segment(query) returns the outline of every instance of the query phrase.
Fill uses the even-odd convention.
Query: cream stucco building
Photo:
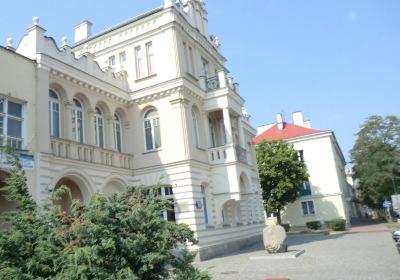
[[[208,34],[207,13],[202,0],[171,1],[165,0],[163,6],[94,35],[89,20],[75,26],[75,43],[71,46],[64,37],[59,46],[51,37],[47,37],[37,18],[33,18],[33,25],[27,29],[26,34],[15,49],[9,39],[7,47],[0,47],[1,136],[4,142],[16,148],[24,161],[32,195],[39,202],[49,198],[53,190],[61,185],[67,185],[75,198],[88,202],[92,194],[98,192],[109,193],[121,190],[128,185],[152,185],[160,183],[162,197],[175,200],[175,212],[164,213],[164,218],[187,224],[194,230],[199,242],[194,249],[199,249],[201,260],[259,241],[264,223],[263,208],[253,142],[256,131],[251,127],[238,84],[233,81],[224,65],[226,60],[219,49],[219,39]],[[9,207],[0,195],[0,210]],[[8,175],[4,165],[1,179]],[[64,200],[66,208],[69,202]]]
[[[312,129],[309,121],[304,121],[302,112],[295,112],[293,115],[293,123],[285,122],[282,114],[277,114],[277,122],[273,124],[263,126],[258,128],[258,135],[255,139],[256,144],[263,140],[269,141],[276,140],[287,140],[299,153],[300,159],[304,161],[307,166],[309,177],[309,181],[304,183],[300,198],[286,207],[282,215],[282,222],[287,223],[295,227],[302,227],[309,221],[324,221],[336,218],[344,218],[350,225],[350,219],[357,216],[352,189],[348,183],[346,178],[345,167],[346,163],[343,155],[333,131]]]

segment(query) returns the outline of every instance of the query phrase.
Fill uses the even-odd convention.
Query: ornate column
[[[72,109],[74,104],[72,100],[66,100],[64,103],[64,126],[62,129],[62,138],[70,140],[74,140],[72,137]]]
[[[92,109],[91,109],[89,110],[88,111],[88,119],[89,119],[87,123],[89,126],[89,128],[86,128],[85,131],[88,132],[88,135],[84,135],[87,137],[85,138],[86,142],[84,143],[92,145],[96,145],[96,138],[95,125],[95,121],[96,111]]]
[[[108,148],[112,150],[117,150],[115,143],[114,125],[115,117],[112,115],[108,115],[106,118],[107,122],[107,126],[104,130],[106,143],[105,144],[105,148]],[[121,130],[123,129],[121,126]],[[122,135],[122,130],[121,133]]]
[[[242,116],[239,116],[238,119],[238,126],[239,140],[239,144],[242,148],[246,149],[244,133],[242,120]]]
[[[223,119],[226,136],[226,144],[231,144],[233,143],[232,130],[231,121],[230,117],[229,108],[224,108],[223,111]]]

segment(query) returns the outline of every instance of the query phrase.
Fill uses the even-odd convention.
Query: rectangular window
[[[205,79],[211,78],[209,76],[209,65],[208,61],[203,58],[202,57],[203,70],[203,74]]]
[[[189,72],[193,75],[195,75],[194,64],[193,55],[193,51],[191,47],[189,45],[188,51],[189,49]]]
[[[146,45],[147,64],[148,75],[150,76],[150,75],[154,74],[154,56],[153,51],[152,42],[148,42]]]
[[[113,68],[115,67],[115,56],[111,56],[110,58],[109,56],[109,66]]]
[[[135,50],[136,71],[137,80],[143,77],[144,77],[145,73],[144,63],[143,58],[142,51],[141,47],[136,47]]]
[[[299,160],[303,162],[304,162],[304,151],[303,150],[299,150],[298,152],[299,156]]]
[[[315,213],[314,205],[313,201],[303,201],[302,203],[301,201],[302,210],[302,214],[305,215],[314,215]]]
[[[119,55],[119,60],[120,64],[124,64],[126,61],[126,53],[125,52],[121,52]]]
[[[161,199],[166,199],[172,202],[173,204],[174,200],[173,193],[173,189],[171,185],[163,185],[158,191],[159,195],[163,198]],[[174,222],[176,221],[175,216],[175,211],[173,206],[171,209],[167,209],[162,212],[161,216],[164,220],[168,221],[172,221]]]
[[[7,99],[2,99],[0,103],[0,145],[8,145],[16,149],[21,149],[23,140],[22,137],[22,127],[23,123],[22,112],[23,109],[22,104],[11,101]]]

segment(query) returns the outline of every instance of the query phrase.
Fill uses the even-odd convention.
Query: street
[[[271,278],[288,278],[292,280],[318,280],[336,279],[334,280],[355,279],[365,280],[369,279],[396,280],[400,279],[400,257],[394,245],[390,231],[380,225],[363,227],[354,227],[351,231],[344,233],[337,233],[329,235],[313,234],[292,236],[288,236],[289,250],[305,250],[305,253],[294,259],[250,260],[250,256],[256,256],[263,252],[262,243],[232,255],[205,261],[198,264],[201,269],[207,269],[212,275],[214,280],[234,279],[247,280],[263,280]]]

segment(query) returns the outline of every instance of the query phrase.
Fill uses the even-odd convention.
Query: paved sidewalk
[[[289,250],[295,249],[300,250],[304,249],[305,253],[294,259],[278,260],[250,260],[251,256],[259,255],[263,250],[261,243],[235,254],[202,262],[197,264],[201,269],[207,269],[212,275],[214,280],[264,280],[270,278],[288,278],[292,280],[344,280],[348,279],[373,280],[400,280],[400,259],[389,231],[378,231],[378,232],[356,233],[341,233],[330,235],[316,235],[288,236]]]

